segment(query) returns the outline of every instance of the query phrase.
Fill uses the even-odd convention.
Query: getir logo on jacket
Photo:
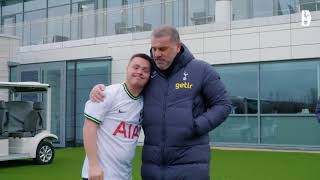
[[[176,83],[175,86],[176,89],[192,89],[193,84],[192,84],[188,82],[183,82],[179,83]]]
[[[186,82],[188,78],[187,78],[189,74],[190,73],[188,73],[185,71],[184,70],[183,76],[182,78],[183,82],[177,83],[175,84],[175,88],[178,89],[192,89],[193,84],[192,84],[188,82]]]
[[[131,139],[139,138],[139,131],[140,127],[139,125],[131,124],[126,124],[126,123],[122,121],[122,123],[121,121],[115,130],[113,134],[115,136],[119,136],[121,133],[122,137],[126,138]]]

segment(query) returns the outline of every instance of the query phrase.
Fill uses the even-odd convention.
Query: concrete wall
[[[1,34],[0,35],[0,81],[8,81],[9,79],[9,74],[8,61],[17,61],[17,55],[19,47],[19,40],[18,38]],[[8,94],[6,90],[0,90],[0,99],[3,100],[7,101],[8,97],[7,94]]]
[[[194,54],[197,58],[204,59],[211,64],[224,64],[249,62],[270,61],[307,58],[320,58],[320,11],[316,12],[312,12],[312,21],[310,27],[301,27],[301,14],[288,15],[235,21],[228,23],[219,23],[202,25],[179,28],[182,40]],[[151,32],[138,33],[119,35],[72,41],[51,44],[21,47],[18,60],[21,64],[40,62],[56,61],[87,58],[110,56],[113,58],[112,65],[112,83],[118,83],[123,81],[125,77],[125,67],[130,56],[134,53],[141,52],[148,53],[150,46],[150,36]]]

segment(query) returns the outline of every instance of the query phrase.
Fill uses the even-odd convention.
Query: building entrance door
[[[65,84],[65,62],[56,62],[54,63],[35,64],[25,65],[20,65],[18,69],[18,75],[19,73],[18,81],[33,81],[50,84],[51,88],[52,97],[51,102],[51,132],[57,135],[59,138],[57,142],[55,142],[55,146],[60,147],[65,147],[65,104],[66,100],[65,99],[66,95]],[[36,101],[41,101],[46,102],[46,96],[42,96],[41,94],[32,93],[21,96],[21,100]]]

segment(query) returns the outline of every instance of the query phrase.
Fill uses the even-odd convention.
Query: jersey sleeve
[[[84,114],[85,117],[90,120],[98,124],[100,124],[103,122],[105,114],[112,109],[112,100],[115,95],[113,90],[111,88],[107,87],[104,91],[105,95],[104,101],[103,101],[99,103],[93,102],[90,100],[87,101],[85,105]]]

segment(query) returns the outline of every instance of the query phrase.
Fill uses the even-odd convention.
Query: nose
[[[160,50],[155,49],[154,51],[153,49],[153,53],[155,57],[161,57],[162,54]]]
[[[143,71],[140,67],[137,71],[138,74],[139,72],[140,76],[143,72]]]

